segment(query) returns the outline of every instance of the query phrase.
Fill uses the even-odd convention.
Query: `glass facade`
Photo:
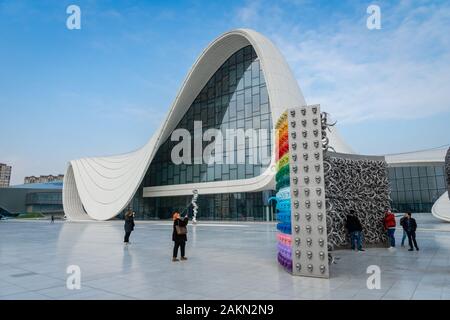
[[[138,219],[169,219],[174,211],[183,211],[190,203],[193,195],[185,196],[152,198],[142,197],[144,187],[231,180],[246,179],[260,175],[269,164],[272,149],[272,122],[267,88],[259,60],[252,46],[247,46],[237,51],[218,69],[198,95],[175,129],[187,129],[191,135],[191,155],[194,155],[194,121],[202,121],[202,132],[212,128],[220,130],[225,138],[227,129],[265,129],[266,136],[262,143],[254,145],[246,137],[245,144],[234,143],[234,163],[227,162],[225,152],[222,164],[195,164],[192,157],[192,164],[173,164],[171,157],[172,148],[179,142],[172,141],[170,136],[159,148],[139,188],[130,205],[136,213]],[[200,195],[198,199],[199,210],[197,218],[207,220],[241,220],[250,221],[273,220],[273,210],[267,203],[268,198],[272,195],[272,191],[249,193],[232,193],[208,195]],[[236,157],[239,150],[245,150],[245,162],[240,164]],[[254,162],[249,161],[252,154],[258,154],[258,161]],[[203,142],[202,150],[212,142]],[[269,160],[268,162],[261,161],[261,155]]]
[[[444,172],[444,165],[414,166],[392,167],[388,168],[390,187],[391,191],[392,207],[400,212],[410,211],[413,212],[431,212],[431,208],[434,203],[446,190],[446,178]]]
[[[225,138],[227,129],[265,129],[267,133],[266,138],[263,142],[256,145],[250,143],[248,138],[246,138],[245,146],[234,142],[234,164],[226,164],[226,154],[223,155],[223,164],[185,164],[175,165],[171,158],[171,151],[178,141],[171,141],[170,137],[164,142],[157,152],[144,179],[145,186],[156,186],[242,179],[248,179],[259,175],[270,163],[262,163],[259,158],[256,164],[249,161],[251,154],[261,154],[270,160],[272,144],[271,139],[272,122],[266,85],[258,58],[252,46],[247,46],[233,54],[217,71],[210,79],[194,101],[176,128],[188,129],[191,136],[192,155],[194,155],[194,121],[202,121],[202,132],[212,128],[219,129]],[[245,162],[239,164],[236,158],[238,150],[242,150],[245,147]],[[203,150],[211,142],[203,142]]]
[[[58,190],[57,192],[31,192],[26,195],[26,202],[27,212],[55,213],[63,213],[62,196],[62,190]]]
[[[273,195],[273,191],[262,191],[264,192],[233,193],[206,195],[200,195],[197,202],[199,207],[197,217],[201,220],[259,221],[274,220],[274,210],[267,205],[268,198]],[[144,219],[148,220],[159,219],[170,219],[173,212],[177,211],[182,213],[186,211],[192,199],[192,196],[179,196],[175,197],[168,197],[148,198],[136,197],[133,199],[132,206],[137,215],[136,219]]]

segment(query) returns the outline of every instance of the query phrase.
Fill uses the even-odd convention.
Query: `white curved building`
[[[165,218],[170,210],[183,208],[193,189],[197,189],[199,193],[211,207],[220,208],[218,218],[259,219],[264,212],[263,204],[265,195],[261,193],[274,189],[274,174],[271,168],[274,163],[274,150],[271,150],[271,160],[269,165],[232,164],[219,166],[200,164],[173,166],[162,159],[167,160],[167,148],[171,144],[170,137],[174,129],[185,127],[192,132],[189,124],[196,120],[203,120],[203,129],[214,127],[222,130],[238,128],[274,129],[274,122],[286,108],[305,106],[306,102],[296,80],[282,55],[269,39],[252,30],[240,29],[225,33],[212,42],[201,54],[187,75],[164,121],[147,144],[139,150],[117,156],[84,158],[70,161],[64,180],[63,195],[64,212],[70,220],[107,220],[113,218],[129,206],[150,214],[154,218]],[[329,133],[330,144],[337,152],[352,153],[351,149],[342,141],[336,131]],[[259,212],[248,212],[242,217],[237,215],[245,205],[245,210],[256,210]],[[151,213],[163,207],[166,212]]]

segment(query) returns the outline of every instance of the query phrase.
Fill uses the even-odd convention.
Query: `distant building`
[[[10,180],[12,167],[2,163],[0,163],[0,188],[3,187],[8,187],[10,183]]]
[[[23,213],[40,213],[47,215],[63,216],[62,195],[62,182],[51,182],[49,183],[44,183],[26,184],[0,188],[0,215],[6,216],[15,215]]]
[[[58,174],[60,175],[50,175],[32,176],[28,176],[24,178],[24,184],[41,183],[58,182],[62,182],[64,178],[64,175],[62,174]]]

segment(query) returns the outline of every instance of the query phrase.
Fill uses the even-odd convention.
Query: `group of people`
[[[173,221],[172,241],[174,242],[172,261],[188,260],[185,254],[185,249],[187,238],[187,226],[189,219],[187,215],[182,219],[179,212],[174,212],[172,217]],[[362,247],[362,225],[354,210],[351,210],[347,216],[346,224],[346,228],[350,236],[351,250],[365,251]],[[410,248],[409,251],[419,250],[416,239],[416,235],[417,223],[410,212],[406,212],[400,220],[400,224],[403,229],[403,235],[401,245],[403,248],[406,238],[408,238]],[[384,228],[388,236],[390,248],[395,248],[395,237],[396,223],[395,216],[391,211],[386,211],[383,221]],[[124,240],[124,244],[128,246],[131,233],[134,229],[135,225],[134,219],[135,215],[134,211],[128,210],[126,213],[124,218],[125,222],[124,227],[125,233]],[[177,258],[179,249],[180,249],[181,256],[180,260]]]
[[[172,240],[174,244],[172,262],[179,261],[178,257],[178,251],[180,248],[181,257],[179,258],[183,261],[188,259],[185,255],[185,247],[187,239],[187,226],[189,219],[187,215],[182,219],[179,212],[174,212],[172,216],[173,221],[173,225]],[[128,210],[125,214],[124,219],[124,231],[125,229],[124,243],[127,247],[130,244],[129,239],[132,231],[134,230],[135,224],[134,220],[135,214],[132,210]]]
[[[346,224],[346,228],[350,236],[351,248],[352,250],[365,251],[362,247],[362,226],[354,210],[351,210],[347,216]],[[409,251],[414,251],[414,247],[418,252],[419,250],[416,239],[416,235],[417,223],[410,212],[406,212],[400,220],[400,224],[403,229],[403,235],[401,245],[403,248],[406,238],[408,238],[409,244]],[[391,211],[386,211],[383,221],[384,228],[388,237],[390,249],[395,248],[395,237],[396,223],[395,216]]]

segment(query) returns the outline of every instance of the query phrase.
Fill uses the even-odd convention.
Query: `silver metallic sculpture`
[[[351,210],[355,211],[363,227],[363,236],[366,244],[377,244],[386,241],[386,237],[383,226],[384,211],[390,207],[389,189],[387,173],[387,165],[385,161],[362,158],[349,157],[329,151],[333,150],[328,144],[329,140],[326,136],[329,127],[336,123],[328,124],[328,114],[322,112],[322,146],[324,153],[325,192],[326,200],[328,244],[334,248],[346,246],[349,242],[345,225],[347,215]]]
[[[194,224],[197,223],[197,219],[196,218],[198,211],[197,198],[198,200],[198,190],[194,189],[196,190],[193,190],[193,196],[191,202],[193,210],[193,218],[192,220]]]
[[[364,159],[346,159],[328,154],[324,162],[325,168],[325,182],[326,196],[328,241],[335,247],[342,247],[349,243],[346,233],[345,224],[347,214],[352,210],[354,210],[362,225],[364,238],[366,244],[375,244],[384,242],[386,238],[383,226],[384,211],[390,207],[388,182],[387,175],[387,164],[383,161],[376,161]]]

